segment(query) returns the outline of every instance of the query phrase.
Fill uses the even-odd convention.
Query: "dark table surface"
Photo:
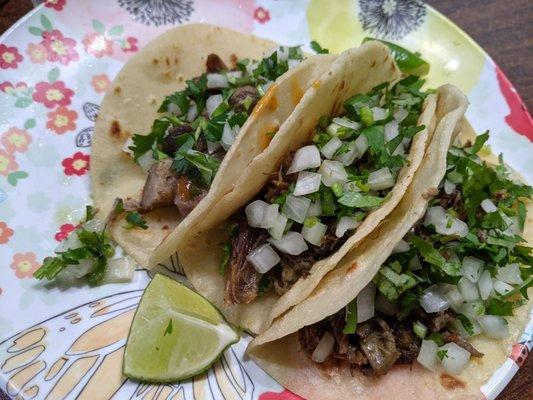
[[[533,58],[533,0],[428,0],[427,2],[447,16],[464,30],[491,55],[497,64],[501,67],[522,97],[529,110],[533,104],[533,76],[532,72]],[[533,357],[529,357],[525,364],[498,398],[498,400],[526,400],[533,399]],[[30,0],[0,0],[0,35],[33,7]],[[0,400],[8,399],[0,390]]]

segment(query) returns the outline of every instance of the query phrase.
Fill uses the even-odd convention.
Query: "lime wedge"
[[[229,326],[216,308],[205,299],[185,286],[163,275],[157,274],[146,289],[136,312],[129,334],[124,356],[123,372],[127,377],[144,381],[164,382],[175,381],[191,377],[204,371],[214,362],[227,347],[239,340],[239,335]]]

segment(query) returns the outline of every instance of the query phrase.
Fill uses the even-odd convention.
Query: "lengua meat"
[[[224,299],[227,304],[235,304],[248,303],[252,301],[258,296],[260,275],[254,268],[252,264],[247,261],[246,258],[250,251],[266,242],[268,236],[264,230],[249,227],[245,218],[240,218],[238,225],[238,230],[231,242],[232,249],[229,262],[225,270],[225,280]]]
[[[165,159],[152,165],[149,170],[148,175],[142,194],[140,205],[140,211],[147,212],[163,207],[174,205],[174,198],[176,189],[176,185],[178,177],[176,172],[172,168],[173,159]]]

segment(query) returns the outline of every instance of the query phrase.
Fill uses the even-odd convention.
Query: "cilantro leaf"
[[[182,114],[187,114],[189,107],[189,101],[187,97],[187,91],[178,91],[166,97],[158,110],[159,113],[168,112],[168,105],[172,104],[176,105],[180,110]]]
[[[357,324],[357,299],[353,299],[346,307],[345,314],[345,325],[343,329],[343,334],[353,334],[356,332]]]
[[[127,229],[131,229],[137,227],[147,231],[148,227],[146,223],[146,222],[138,212],[134,211],[128,211],[125,218],[128,223],[124,227]]]
[[[219,266],[219,273],[224,276],[226,267],[231,257],[232,247],[231,243],[227,242],[222,245],[223,256]]]
[[[457,314],[456,318],[459,320],[466,332],[470,335],[474,335],[474,328],[472,322],[463,314]]]
[[[441,361],[445,358],[443,357],[447,357],[448,350],[438,350],[437,352],[437,356]]]
[[[316,41],[311,41],[310,44],[310,46],[314,52],[315,51],[318,54],[328,54],[329,52],[329,50],[321,47],[319,43]]]
[[[486,309],[486,313],[490,315],[511,316],[513,315],[513,302],[505,301],[501,300],[497,298],[491,298],[488,306]]]
[[[164,336],[172,334],[173,330],[173,323],[172,319],[170,319],[168,324],[165,330],[164,335]]]
[[[339,203],[349,207],[362,208],[369,208],[376,207],[382,204],[384,200],[384,198],[368,195],[364,195],[359,192],[345,192],[338,200]]]

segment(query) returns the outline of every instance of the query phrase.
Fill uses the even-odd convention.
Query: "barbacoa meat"
[[[232,247],[230,259],[225,270],[225,282],[224,299],[227,305],[235,304],[248,303],[254,300],[258,295],[258,285],[260,277],[253,266],[245,259],[250,251],[265,243],[268,237],[264,230],[249,227],[245,218],[240,218],[238,224],[238,230],[231,243]]]
[[[173,159],[165,159],[152,165],[149,170],[148,175],[142,194],[140,205],[140,210],[143,212],[148,212],[156,209],[173,205],[177,181],[178,177],[176,172],[172,168]]]
[[[378,376],[386,374],[390,368],[393,366],[401,355],[396,346],[396,341],[392,330],[386,322],[382,318],[377,318],[361,324],[356,333],[360,338],[360,349],[367,359],[372,368],[374,374]]]

